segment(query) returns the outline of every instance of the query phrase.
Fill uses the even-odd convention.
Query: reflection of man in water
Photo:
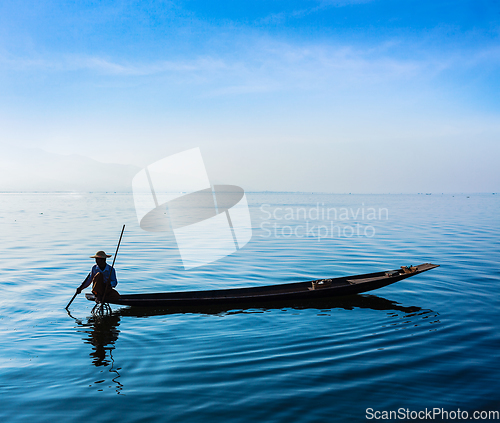
[[[91,318],[89,322],[93,327],[88,331],[89,337],[85,339],[85,342],[93,345],[94,349],[90,355],[93,359],[93,364],[96,366],[108,366],[111,362],[106,359],[106,351],[110,351],[114,349],[114,344],[117,340],[120,332],[117,328],[119,326],[120,316],[111,314],[110,315],[100,316],[96,318]]]
[[[94,255],[89,258],[95,258],[96,264],[92,268],[90,273],[80,287],[77,288],[77,293],[79,294],[92,283],[92,292],[95,296],[96,302],[100,303],[105,295],[105,299],[116,299],[121,295],[114,289],[118,283],[116,277],[115,269],[110,266],[106,262],[106,258],[112,257],[103,251],[99,251]]]

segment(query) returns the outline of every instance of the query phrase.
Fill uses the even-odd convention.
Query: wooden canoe
[[[285,284],[246,288],[240,288],[200,291],[186,291],[143,294],[124,294],[117,298],[108,301],[112,304],[141,307],[173,307],[194,306],[247,304],[287,300],[302,300],[324,298],[357,294],[377,289],[435,268],[440,266],[429,263],[425,263],[417,266],[405,267],[396,270],[343,277]],[[86,299],[96,301],[93,294],[87,292]]]

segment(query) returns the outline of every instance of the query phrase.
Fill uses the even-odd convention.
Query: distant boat
[[[365,292],[377,289],[435,268],[440,266],[428,263],[416,266],[402,267],[396,270],[343,277],[259,287],[241,288],[201,291],[188,291],[142,294],[125,294],[108,301],[113,304],[140,307],[173,307],[215,305],[258,304],[264,302],[287,300],[302,300],[351,295]],[[93,293],[86,293],[86,299],[96,301]]]

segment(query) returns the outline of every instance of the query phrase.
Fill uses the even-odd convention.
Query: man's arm
[[[114,268],[111,268],[110,277],[110,284],[112,288],[116,287],[117,283],[116,273]]]
[[[87,288],[90,284],[92,280],[91,274],[93,273],[91,271],[87,276],[86,278],[80,286],[80,287],[77,288],[77,293],[79,294],[81,293],[83,289]]]

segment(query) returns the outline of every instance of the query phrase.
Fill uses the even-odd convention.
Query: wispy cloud
[[[192,72],[222,69],[226,67],[225,61],[209,57],[202,57],[191,60],[168,61],[166,60],[147,63],[119,61],[98,56],[84,55],[67,55],[55,58],[26,58],[9,55],[0,55],[0,65],[5,70],[12,70],[31,71],[29,70],[60,72],[86,70],[94,71],[99,74],[122,76],[145,76],[171,72]]]
[[[38,57],[24,58],[0,53],[0,69],[14,71],[58,73],[73,72],[89,72],[96,77],[100,76],[126,79],[169,77],[174,83],[205,85],[205,94],[229,95],[280,90],[297,87],[308,88],[335,86],[354,86],[412,80],[416,78],[433,78],[446,70],[458,67],[475,67],[487,63],[500,64],[500,48],[487,48],[471,52],[453,51],[439,55],[422,51],[408,59],[399,53],[406,48],[396,40],[367,48],[362,48],[346,45],[306,44],[300,45],[264,39],[258,39],[236,52],[217,55],[206,55],[172,60],[144,61],[128,61],[94,55],[60,55],[56,57]]]
[[[255,24],[280,24],[289,19],[299,19],[304,17],[324,10],[330,8],[335,8],[352,5],[369,3],[375,0],[317,0],[319,1],[312,2],[310,7],[275,13],[270,14],[256,21]]]

